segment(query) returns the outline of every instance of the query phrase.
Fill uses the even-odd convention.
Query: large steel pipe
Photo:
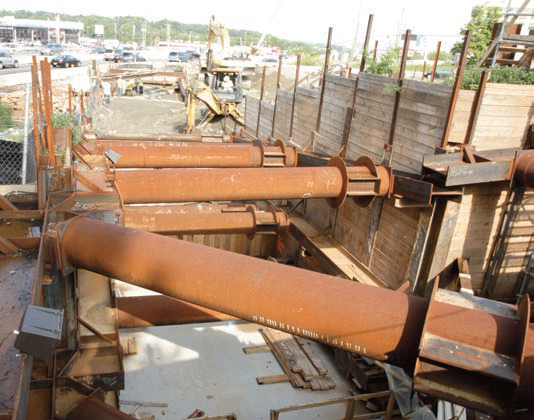
[[[424,299],[356,283],[351,281],[220,250],[168,237],[105,223],[85,217],[80,217],[68,223],[62,236],[61,247],[63,258],[71,266],[89,270],[217,311],[317,340],[381,360],[414,361],[428,303]]]
[[[178,142],[174,143],[167,142],[163,145],[157,142],[153,144],[146,142],[134,142],[130,144],[126,141],[112,141],[108,142],[96,141],[96,150],[106,153],[111,150],[121,156],[113,162],[116,168],[210,168],[265,167],[292,167],[297,165],[297,154],[294,147],[286,147],[282,144],[264,147],[258,142],[254,144],[197,143]]]
[[[282,211],[263,211],[254,206],[248,205],[237,206],[219,205],[140,205],[138,206],[124,206],[123,211],[124,226],[162,234],[186,235],[191,234],[246,234],[251,238],[257,233],[284,233],[289,227],[289,217]]]
[[[331,198],[331,204],[335,207],[341,205],[347,196],[370,198],[387,195],[389,191],[389,173],[382,167],[369,167],[365,165],[353,166],[346,166],[340,158],[333,158],[327,167],[298,168],[243,168],[229,169],[225,168],[205,169],[115,170],[113,176],[125,204],[217,201],[272,200],[311,198]]]
[[[140,296],[120,297],[116,298],[118,324],[119,328],[135,328],[152,326],[173,325],[222,321],[233,321],[239,319],[232,316],[163,295],[151,295],[147,296]]]
[[[157,141],[190,142],[221,142],[232,143],[234,138],[230,135],[218,135],[209,136],[197,134],[175,133],[148,133],[126,132],[99,131],[96,135],[92,135],[88,133],[83,134],[86,140],[92,140],[96,139],[103,140],[119,140],[142,141]]]
[[[521,154],[515,165],[515,171],[514,175],[515,179],[519,184],[524,186],[528,188],[534,188],[534,151],[526,151]]]
[[[455,393],[455,389],[465,389],[464,378],[468,378],[468,392],[488,392],[510,404],[518,386],[520,400],[532,403],[534,378],[534,344],[528,322],[528,298],[523,302],[518,313],[513,306],[460,297],[453,299],[444,297],[433,299],[429,310],[429,300],[422,298],[228,252],[82,217],[78,217],[58,226],[63,271],[75,267],[86,269],[220,312],[318,341],[376,359],[413,367],[421,344],[417,382],[421,388],[458,402],[469,403],[465,396]],[[505,409],[487,400],[475,406],[499,413]],[[511,384],[511,394],[498,393],[494,389],[504,389],[504,382]],[[448,372],[458,372],[457,379],[443,374]],[[481,379],[491,386],[479,387]],[[493,380],[500,388],[491,388]],[[438,387],[429,386],[430,382],[437,383]]]

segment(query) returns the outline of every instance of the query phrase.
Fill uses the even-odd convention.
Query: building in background
[[[45,43],[49,42],[66,43],[79,43],[80,32],[85,28],[83,22],[73,22],[61,21],[58,17],[54,20],[17,19],[12,16],[0,17],[0,42],[32,42],[41,42]]]

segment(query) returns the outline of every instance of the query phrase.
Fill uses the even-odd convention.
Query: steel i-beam
[[[125,204],[219,201],[274,200],[310,198],[330,198],[329,202],[332,207],[339,207],[348,196],[353,197],[358,204],[364,206],[369,204],[374,198],[387,196],[390,190],[390,174],[388,168],[381,166],[375,166],[371,159],[364,157],[358,159],[353,166],[347,166],[342,158],[334,157],[328,163],[327,167],[297,168],[248,168],[182,169],[116,170],[108,174],[108,179],[115,182]]]
[[[120,297],[116,298],[118,324],[119,328],[135,328],[151,326],[172,325],[177,325],[195,323],[238,320],[238,318],[179,300],[163,295],[148,295],[146,296],[138,296]]]
[[[469,296],[436,290],[431,301],[418,297],[199,245],[163,236],[109,224],[85,217],[78,217],[57,225],[59,266],[65,274],[75,268],[86,269],[220,312],[321,342],[375,359],[416,368],[414,382],[415,388],[436,396],[496,415],[506,415],[511,409],[514,399],[533,406],[534,400],[534,329],[529,326],[530,304],[526,296],[518,307]]]

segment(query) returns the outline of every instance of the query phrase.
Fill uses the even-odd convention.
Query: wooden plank
[[[388,202],[384,202],[380,219],[379,228],[376,237],[370,264],[371,271],[392,288],[396,290],[404,281],[404,273],[408,270],[411,255],[417,232],[419,209],[396,209]]]
[[[310,225],[305,219],[296,215],[292,215],[291,220],[290,233],[313,255],[318,258],[327,273],[334,275],[342,275],[350,279],[374,286],[382,286],[384,285],[377,277],[366,275],[361,268],[361,264],[342,247],[329,237],[317,235],[310,236],[303,233],[303,226]]]
[[[313,350],[311,343],[307,340],[300,337],[295,337],[295,339],[316,369],[320,376],[325,376],[328,372],[322,361]]]
[[[283,370],[288,377],[292,386],[299,388],[311,388],[311,384],[305,382],[301,376],[293,372],[287,360],[281,350],[281,349],[276,346],[266,329],[259,329],[260,332],[268,344]]]
[[[253,346],[243,347],[243,352],[248,355],[249,354],[255,354],[269,352],[271,351],[271,348],[267,345],[260,345],[258,346]]]
[[[258,377],[256,378],[256,382],[260,385],[273,384],[290,382],[288,375],[284,374],[278,374],[280,375],[275,375]]]
[[[493,92],[488,88],[482,102],[483,105],[488,105],[511,106],[511,107],[518,106],[532,106],[533,104],[532,96],[515,95],[511,95],[503,94],[499,93],[497,94]]]

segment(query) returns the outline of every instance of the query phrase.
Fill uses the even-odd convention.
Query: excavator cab
[[[241,71],[239,69],[221,68],[216,68],[212,70],[213,76],[211,79],[211,88],[218,100],[218,101],[226,103],[240,103],[243,99]]]

